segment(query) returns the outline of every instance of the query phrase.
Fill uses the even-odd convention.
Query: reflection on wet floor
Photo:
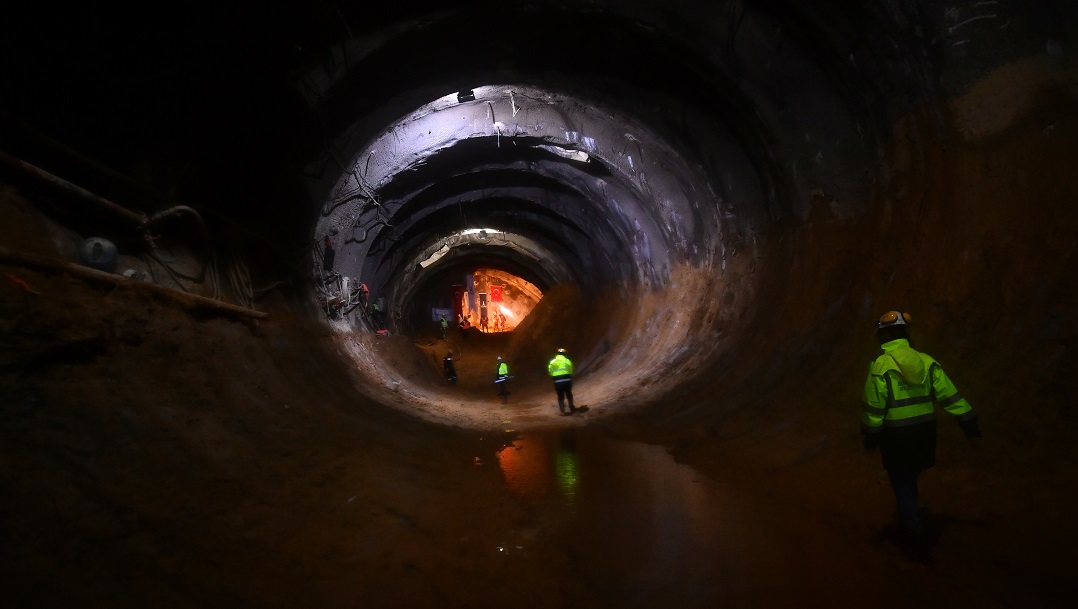
[[[690,606],[785,606],[804,596],[840,606],[857,601],[863,589],[887,589],[890,557],[874,548],[868,538],[859,538],[855,531],[810,518],[795,504],[739,493],[675,461],[663,447],[613,439],[598,431],[575,428],[529,432],[519,435],[497,453],[507,491],[529,506],[531,531],[519,552],[544,552],[566,562],[568,573],[590,598],[602,599],[607,606],[636,607]]]
[[[716,539],[723,512],[721,498],[692,469],[676,463],[662,447],[614,440],[597,432],[571,429],[525,433],[497,453],[508,491],[539,506],[543,513],[536,519],[546,524],[541,539],[563,545],[563,551],[580,564],[579,576],[589,580],[589,587],[603,598],[629,601],[637,607],[642,597],[666,597],[670,587],[679,587],[676,598],[691,590],[696,603],[717,593],[712,566],[719,560]]]
[[[554,488],[567,506],[575,505],[577,490],[580,479],[577,454],[574,447],[576,430],[565,430],[556,434],[532,433],[520,436],[497,453],[500,466],[505,477],[508,488],[521,497],[533,499],[545,498]]]

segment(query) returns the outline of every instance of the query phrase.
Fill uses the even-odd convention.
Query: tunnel
[[[154,8],[27,5],[5,9],[0,117],[0,448],[5,596],[17,607],[855,607],[1071,607],[1078,540],[1075,391],[1078,92],[1078,4],[1067,0],[930,1],[734,0],[713,3],[640,0],[370,3],[314,1]],[[890,310],[910,313],[910,342],[937,360],[976,412],[983,436],[972,439],[938,406],[936,462],[919,480],[931,556],[911,555],[896,524],[895,498],[878,453],[862,446],[862,409],[869,364],[880,354],[876,320]],[[561,348],[572,359],[575,414],[562,414],[547,365]]]

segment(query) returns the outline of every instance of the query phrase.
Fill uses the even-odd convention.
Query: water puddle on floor
[[[588,581],[588,587],[608,600],[623,600],[632,606],[640,606],[647,597],[667,602],[677,597],[695,603],[717,597],[716,575],[730,559],[723,551],[730,545],[724,534],[738,528],[736,510],[715,485],[689,467],[676,463],[663,447],[615,440],[596,432],[572,429],[524,433],[496,454],[509,491],[525,501],[535,502],[538,532],[531,536],[538,543],[554,543],[574,565],[569,569]]]
[[[610,438],[597,430],[573,429],[524,432],[496,453],[507,491],[528,508],[530,530],[516,536],[519,546],[504,548],[508,552],[542,552],[549,570],[561,568],[579,589],[613,607],[707,606],[794,606],[806,597],[825,600],[835,606],[856,602],[863,588],[879,590],[888,571],[882,556],[841,522],[836,523],[815,518],[760,479],[749,493],[708,478],[686,465],[680,464],[662,447]]]

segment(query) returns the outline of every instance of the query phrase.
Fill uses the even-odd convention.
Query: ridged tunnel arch
[[[410,299],[424,288],[424,279],[464,256],[495,267],[510,259],[549,286],[572,283],[586,288],[589,299],[610,292],[629,295],[616,305],[628,311],[641,310],[640,297],[669,283],[676,264],[689,264],[709,275],[721,245],[723,205],[696,159],[632,119],[591,100],[518,85],[490,85],[469,90],[469,100],[450,94],[414,110],[353,151],[346,151],[345,170],[331,187],[314,239],[342,235],[336,253],[341,274],[362,278],[378,296],[406,309],[414,320],[430,313],[414,308]],[[662,374],[690,339],[684,326],[644,357],[615,357],[615,361]],[[616,355],[629,348],[620,343],[623,328],[609,328],[602,340],[583,346],[577,356],[583,372],[602,373],[591,351],[599,347]],[[670,302],[671,308],[706,309],[696,293],[691,300]],[[621,315],[594,319],[600,326]],[[482,243],[488,229],[495,237]]]
[[[582,381],[602,388],[596,406],[652,403],[699,377],[710,377],[714,365],[751,348],[758,331],[771,332],[786,322],[758,299],[781,299],[785,274],[799,252],[784,249],[784,234],[817,213],[840,219],[865,213],[880,202],[888,180],[890,150],[880,143],[893,128],[892,110],[873,92],[886,82],[851,91],[845,82],[868,73],[883,79],[882,66],[906,61],[892,49],[846,57],[813,41],[811,21],[800,24],[796,35],[782,35],[789,19],[750,8],[741,13],[711,15],[737,30],[725,30],[752,62],[718,40],[679,30],[649,30],[630,20],[616,25],[622,32],[597,46],[549,51],[556,39],[506,40],[504,30],[486,34],[482,41],[519,64],[510,82],[498,85],[499,67],[450,82],[436,76],[440,67],[456,75],[475,69],[473,42],[481,35],[483,20],[429,24],[421,41],[404,32],[385,40],[345,41],[339,51],[352,62],[317,70],[304,79],[310,99],[338,126],[327,155],[311,160],[307,190],[322,209],[312,230],[315,242],[335,234],[339,272],[362,280],[395,311],[400,329],[421,327],[428,314],[413,296],[430,292],[429,277],[444,281],[438,265],[461,263],[461,257],[497,266],[500,259],[523,266],[545,286],[571,283],[584,288],[589,303],[605,303],[618,293],[615,306],[583,305],[609,313],[594,321],[602,328],[578,352]],[[482,227],[523,236],[536,244],[530,256],[493,247],[452,246],[453,235]],[[405,84],[390,76],[393,53],[401,44],[439,52]],[[920,159],[921,133],[902,143],[902,158]],[[380,90],[357,89],[356,81],[385,74]],[[453,28],[463,42],[441,47],[440,28]],[[531,72],[526,57],[543,54],[547,69]],[[457,253],[427,267],[419,262],[455,249]],[[597,62],[619,79],[593,74]],[[372,376],[405,376],[378,366]],[[595,26],[605,32],[616,20]],[[643,40],[651,55],[640,56]]]

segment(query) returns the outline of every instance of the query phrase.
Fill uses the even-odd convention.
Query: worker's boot
[[[921,513],[899,515],[899,521],[904,555],[911,560],[927,565],[933,563],[931,543],[925,527],[924,518]]]

